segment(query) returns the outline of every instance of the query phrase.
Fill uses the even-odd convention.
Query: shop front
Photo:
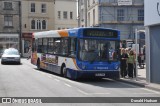
[[[4,49],[11,48],[15,48],[19,50],[19,34],[13,34],[3,33],[5,34],[0,34],[0,53],[2,53]]]
[[[30,45],[31,47],[32,34],[33,33],[22,33],[22,56],[24,57],[28,57],[29,53],[28,55],[29,47]]]

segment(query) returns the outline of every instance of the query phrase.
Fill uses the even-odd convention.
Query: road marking
[[[46,74],[42,72],[42,73],[39,74],[45,75],[46,75]]]
[[[60,82],[60,80],[56,79],[54,79],[55,81]]]
[[[72,86],[66,83],[63,83],[67,86],[69,87],[73,87]]]
[[[106,92],[102,93],[90,93],[88,94],[95,95],[101,95],[104,94],[102,95],[109,94],[111,93],[104,93]]]
[[[86,92],[81,90],[77,88],[77,92],[78,91],[83,94],[88,95],[88,93],[86,93]]]
[[[153,93],[156,94],[160,94],[160,92],[153,90],[152,90],[145,88],[140,88],[140,89],[150,92],[152,92],[153,95]],[[130,86],[134,88],[138,88],[136,87],[138,86],[130,84],[123,82],[118,82],[129,86]],[[137,94],[139,94],[138,92]]]
[[[52,78],[52,76],[48,76],[46,77]]]
[[[160,92],[153,90],[145,88],[140,88],[140,89],[151,92],[156,94],[160,94]]]
[[[143,95],[152,95],[156,93],[123,93],[121,94],[132,95],[138,95],[136,94]]]

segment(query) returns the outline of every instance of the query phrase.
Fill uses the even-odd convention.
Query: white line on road
[[[104,95],[109,94],[111,93],[107,93],[103,92],[105,93],[90,93],[88,94],[95,95]]]
[[[48,76],[46,77],[52,78],[52,76]]]
[[[60,80],[56,79],[54,79],[55,81],[60,82]]]
[[[88,93],[86,93],[86,92],[81,90],[77,88],[77,92],[78,91],[83,94],[88,95]]]
[[[160,92],[153,90],[152,90],[145,88],[140,88],[140,89],[150,92],[152,92],[153,95],[153,93],[156,94],[160,94]],[[134,88],[137,88],[137,86],[130,84],[122,82],[118,82],[124,84],[128,86],[130,86]]]
[[[73,87],[72,86],[66,83],[63,83],[67,86],[69,87]]]
[[[160,94],[160,92],[149,89],[145,88],[140,88],[140,89],[151,92],[156,94]]]

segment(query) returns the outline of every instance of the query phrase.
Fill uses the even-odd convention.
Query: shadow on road
[[[0,65],[24,65],[22,63],[18,64],[20,63],[16,63],[6,62],[8,63],[4,63]]]
[[[71,80],[76,82],[88,85],[90,85],[106,88],[144,88],[140,86],[134,86],[130,84],[118,81],[118,80],[111,79],[107,78],[99,79],[82,79],[74,80],[67,78],[65,79],[70,80]],[[36,69],[38,68],[33,68],[38,71],[39,71],[53,75],[55,75],[59,77],[63,78],[61,75],[57,74],[56,73],[41,69],[41,70]]]

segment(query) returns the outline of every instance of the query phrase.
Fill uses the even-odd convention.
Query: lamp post
[[[138,79],[137,75],[138,77],[138,71],[137,64],[138,66],[137,55],[138,54],[137,51],[138,51],[137,48],[137,44],[138,32],[137,27],[135,30],[135,45],[136,57],[136,61],[135,59],[136,63],[136,67],[135,65],[136,71],[136,82]]]
[[[137,47],[138,42],[138,38],[139,32],[146,32],[143,30],[137,30],[137,27],[135,30],[135,43],[136,47],[135,45],[136,57],[136,80],[138,80],[138,76],[137,78],[138,74],[138,70],[137,65],[138,67],[138,60],[137,62],[138,56],[138,45]]]
[[[22,33],[21,20],[22,22],[21,17],[21,1],[18,1],[19,13],[19,50],[22,56]]]

